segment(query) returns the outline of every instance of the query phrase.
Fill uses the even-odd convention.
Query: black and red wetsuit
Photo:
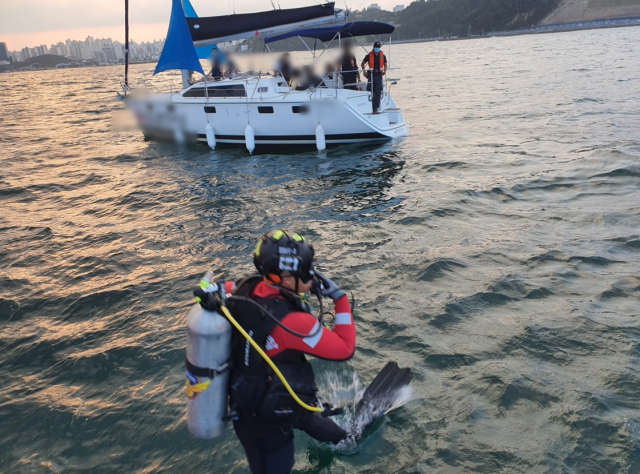
[[[323,359],[337,361],[344,361],[350,359],[355,352],[356,338],[356,331],[348,298],[346,295],[334,302],[335,316],[335,323],[333,331],[325,328],[312,338],[300,338],[288,332],[279,326],[275,327],[268,337],[266,344],[266,352],[269,357],[275,360],[276,356],[287,350],[297,351]],[[298,311],[287,314],[281,321],[285,326],[299,333],[308,334],[314,332],[319,322],[311,313]],[[252,293],[253,298],[267,298],[280,296],[280,290],[262,281],[255,288]],[[232,293],[234,282],[227,282],[227,293]]]
[[[269,390],[267,381],[274,377],[264,362],[243,337],[236,333],[233,345],[233,369],[230,391],[232,404],[241,416],[234,423],[235,431],[245,450],[253,473],[289,473],[294,464],[293,427],[303,430],[319,441],[336,443],[345,438],[347,433],[330,419],[300,408],[289,395],[284,394],[292,403],[286,406],[298,411],[296,416],[281,423],[270,421],[265,424],[261,411],[267,403]],[[251,304],[237,304],[230,307],[242,326],[262,348],[284,374],[297,393],[295,382],[304,389],[304,384],[315,386],[311,367],[305,358],[305,354],[328,360],[343,361],[350,359],[355,352],[356,332],[349,301],[346,294],[334,302],[335,318],[333,331],[325,326],[314,335],[306,337],[295,336],[261,314],[259,308]],[[244,294],[270,311],[285,327],[302,334],[313,334],[320,324],[304,304],[282,290],[262,281],[254,282]],[[226,289],[228,294],[235,294],[238,290],[233,282],[227,282]],[[304,381],[295,379],[301,373]]]

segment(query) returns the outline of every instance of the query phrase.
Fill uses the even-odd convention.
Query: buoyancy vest
[[[372,50],[369,54],[369,68],[376,72],[385,73],[385,57],[382,51],[378,54],[378,62],[377,66],[375,61],[376,55]]]
[[[309,412],[295,402],[278,377],[244,337],[234,328],[232,343],[232,370],[229,393],[233,408],[238,412],[241,418],[251,420],[259,424],[270,425],[284,425],[296,422]],[[257,306],[245,300],[233,298],[239,296],[251,299],[270,312],[278,321],[282,321],[289,313],[298,311],[309,312],[309,307],[300,300],[284,292],[265,298],[252,297],[253,291],[264,278],[260,275],[251,275],[239,281],[227,302],[228,308],[237,321],[265,352],[274,341],[269,341],[269,336],[277,324]],[[317,387],[312,367],[301,352],[285,350],[276,356],[273,361],[296,393],[306,404],[317,405]]]

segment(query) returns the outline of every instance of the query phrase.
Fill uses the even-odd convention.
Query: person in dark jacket
[[[304,65],[302,71],[300,80],[300,84],[294,90],[306,90],[312,88],[319,87],[322,82],[322,78],[318,77],[311,65]]]
[[[304,354],[332,361],[346,361],[354,355],[356,340],[356,330],[348,297],[335,283],[314,269],[315,252],[312,245],[298,234],[277,230],[263,235],[254,254],[254,262],[259,274],[226,284],[229,308],[234,316],[273,361],[300,397],[311,406],[319,406],[313,370]],[[346,438],[348,434],[330,419],[302,408],[286,391],[278,378],[260,356],[239,333],[234,333],[232,348],[232,372],[229,391],[232,409],[237,413],[234,429],[246,453],[252,474],[288,474],[294,466],[294,428],[302,430],[319,441],[337,443]],[[321,281],[321,295],[333,299],[335,312],[334,328],[322,327],[301,295],[308,293]],[[265,317],[267,311],[273,318]]]
[[[360,81],[360,76],[356,58],[352,51],[350,42],[346,40],[343,44],[343,51],[340,62],[340,69],[342,74],[343,87],[346,89],[356,90],[356,83]]]
[[[367,89],[372,92],[372,101],[373,113],[378,114],[381,103],[381,98],[383,90],[383,76],[385,75],[387,67],[387,59],[382,51],[380,42],[376,41],[372,51],[366,55],[362,62],[361,67],[364,71],[366,65],[369,72],[364,74],[367,75],[369,82]]]
[[[223,63],[220,50],[215,46],[211,51],[212,55],[211,60],[212,64],[212,68],[210,74],[211,77],[215,80],[221,80],[224,76],[222,68]]]
[[[288,52],[284,52],[276,62],[274,69],[275,75],[281,75],[285,80],[288,84],[290,82],[292,75],[293,68],[290,59],[290,55]]]

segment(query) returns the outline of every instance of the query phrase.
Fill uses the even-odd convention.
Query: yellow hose
[[[298,397],[277,367],[269,357],[251,337],[239,324],[233,317],[225,306],[221,306],[222,311],[227,318],[234,326],[248,341],[252,346],[263,358],[273,370],[280,379],[289,393],[298,404],[307,410],[314,412],[322,412],[324,408],[318,407],[314,407],[305,403]]]

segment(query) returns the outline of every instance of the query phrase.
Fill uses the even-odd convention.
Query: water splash
[[[319,379],[319,394],[322,401],[331,403],[335,407],[344,407],[344,412],[331,418],[348,433],[348,437],[333,447],[336,451],[351,452],[356,450],[358,442],[361,438],[366,428],[377,419],[389,412],[406,404],[412,399],[413,393],[411,386],[405,386],[383,398],[379,398],[363,403],[363,396],[366,389],[360,381],[355,371],[345,370],[339,372],[324,372]]]

